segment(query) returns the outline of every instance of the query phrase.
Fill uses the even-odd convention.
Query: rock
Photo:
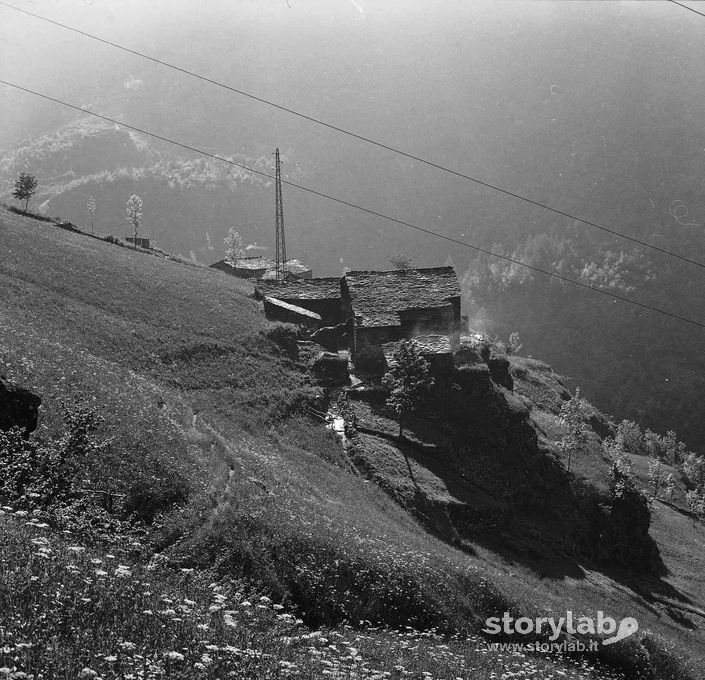
[[[510,372],[510,362],[506,355],[492,351],[486,361],[490,371],[493,381],[512,392],[514,386],[513,379]]]
[[[8,430],[15,426],[24,430],[26,437],[37,428],[38,409],[41,402],[41,398],[28,390],[13,384],[0,377],[0,429]]]

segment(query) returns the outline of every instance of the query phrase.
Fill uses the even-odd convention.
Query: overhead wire
[[[375,146],[494,191],[531,205],[586,225],[689,264],[705,269],[705,263],[690,258],[608,227],[514,192],[510,190],[472,176],[393,146],[354,132],[262,97],[128,47],[107,39],[9,3],[4,0],[0,0],[0,5],[26,15],[155,63],[223,89],[258,102],[368,144]]]
[[[555,272],[526,263],[516,259],[440,233],[433,230],[380,212],[372,209],[297,183],[290,180],[282,179],[282,184],[387,221],[505,261],[602,295],[617,300],[705,329],[705,323],[644,303],[640,302],[619,294],[590,285]],[[98,113],[6,80],[0,79],[0,83],[7,86],[111,123],[229,165],[240,168],[248,172],[274,180],[275,176],[271,174],[196,147]]]

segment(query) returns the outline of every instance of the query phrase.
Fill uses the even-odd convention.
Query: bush
[[[121,239],[111,234],[110,235],[105,236],[104,241],[117,245],[125,247],[126,243]]]
[[[105,452],[109,442],[96,440],[92,434],[103,421],[95,409],[78,401],[69,404],[62,404],[65,430],[60,438],[45,445],[32,440],[24,440],[19,429],[15,427],[8,432],[0,432],[0,489],[8,502],[43,506],[47,508],[59,503],[69,503],[81,493],[76,484],[83,480],[85,471],[91,460]]]
[[[261,332],[263,336],[272,342],[286,353],[292,359],[298,358],[298,346],[297,342],[300,336],[300,330],[295,324],[276,322],[268,329]]]
[[[56,222],[56,218],[49,217],[45,215],[38,214],[27,210],[24,210],[15,206],[9,206],[5,205],[4,207],[10,212],[24,216],[30,217],[39,221],[48,222]]]

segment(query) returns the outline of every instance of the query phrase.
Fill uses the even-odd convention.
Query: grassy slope
[[[321,566],[307,561],[312,553],[329,551],[337,563],[368,569],[374,578],[401,579],[414,572],[421,583],[417,595],[440,609],[454,609],[464,617],[475,608],[480,619],[496,612],[498,589],[523,613],[608,610],[615,615],[633,615],[656,636],[703,656],[703,640],[667,618],[629,590],[598,574],[543,580],[529,568],[476,546],[474,558],[431,537],[377,486],[351,473],[342,451],[325,430],[299,418],[277,424],[275,416],[299,393],[313,390],[294,363],[259,334],[268,327],[251,295],[251,285],[218,272],[170,262],[58,229],[53,225],[0,212],[0,371],[43,394],[42,429],[49,433],[59,428],[58,401],[78,392],[100,405],[121,452],[144,451],[168,467],[181,470],[200,500],[170,525],[181,559],[210,558],[227,572],[244,554],[227,552],[231,535],[262,531],[270,542],[246,554],[251,557],[294,545],[304,567]],[[675,552],[668,556],[683,583],[690,567]],[[696,538],[685,526],[680,535],[684,545]],[[267,583],[277,589],[283,574],[274,572]],[[338,575],[340,588],[352,576]],[[307,592],[311,600],[321,593]]]
[[[621,573],[607,575],[588,565],[564,564],[551,573],[550,566],[556,564],[556,558],[545,559],[540,550],[527,550],[533,540],[518,536],[513,544],[503,545],[501,558],[490,548],[492,540],[460,541],[467,551],[482,562],[493,583],[513,601],[527,602],[548,613],[567,609],[593,615],[599,609],[637,618],[644,633],[669,647],[681,647],[683,656],[702,672],[705,642],[699,632],[705,617],[705,592],[703,588],[701,547],[705,538],[705,528],[687,517],[677,507],[684,505],[684,486],[680,478],[674,499],[675,509],[657,501],[652,510],[652,536],[659,547],[666,571],[662,579],[644,580]],[[429,446],[444,446],[443,436],[427,422],[417,421],[409,424],[407,435],[409,439],[427,447],[426,453],[407,446],[401,448],[391,439],[366,433],[361,436],[360,461],[372,477],[399,499],[402,504],[421,509],[430,525],[440,525],[440,521],[429,513],[435,505],[452,510],[454,505],[469,504],[473,507],[491,511],[498,502],[493,494],[487,495],[481,484],[475,487],[480,459],[475,453],[463,472],[464,465],[450,459],[447,450],[440,453],[463,479],[449,477],[444,466],[438,466],[438,455]],[[515,392],[531,404],[531,419],[543,434],[542,439],[557,458],[562,456],[553,443],[562,433],[558,416],[564,384],[543,362],[514,357],[511,365],[515,378]],[[593,434],[589,453],[573,462],[575,474],[606,490],[608,464],[602,453],[597,436]],[[390,435],[395,432],[396,424],[363,404],[358,404],[355,411],[361,426]],[[648,460],[632,455],[636,482],[646,490]]]
[[[667,572],[663,581],[682,595],[685,605],[705,610],[705,559],[703,549],[705,545],[705,528],[700,522],[694,522],[687,511],[685,479],[678,470],[664,463],[665,474],[672,473],[677,485],[670,503],[655,501],[652,507],[651,535],[655,539]],[[517,392],[530,398],[533,403],[532,418],[544,433],[548,442],[560,438],[561,430],[558,415],[561,403],[560,394],[566,389],[563,381],[542,362],[516,357],[512,360]],[[585,456],[572,461],[573,468],[578,476],[588,480],[600,488],[606,489],[608,462],[594,435],[589,451]],[[651,459],[637,455],[629,455],[637,484],[648,493],[648,466]],[[701,626],[702,618],[689,616],[695,626]],[[557,447],[553,447],[554,454],[560,457],[563,455]],[[530,369],[525,378],[522,369]]]

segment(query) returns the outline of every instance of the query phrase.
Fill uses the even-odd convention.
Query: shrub
[[[121,246],[126,246],[126,243],[121,239],[111,234],[107,235],[104,239],[106,242]]]
[[[268,329],[260,333],[284,351],[290,358],[294,359],[298,358],[298,346],[297,342],[300,336],[300,330],[295,324],[276,322]]]
[[[83,479],[85,470],[93,458],[98,457],[105,452],[109,442],[96,440],[92,434],[103,421],[96,410],[77,401],[69,404],[62,404],[65,430],[60,438],[47,444],[39,444],[33,440],[24,441],[18,428],[0,434],[0,489],[10,503],[40,505],[46,508],[59,503],[68,503],[81,494],[76,482]]]

